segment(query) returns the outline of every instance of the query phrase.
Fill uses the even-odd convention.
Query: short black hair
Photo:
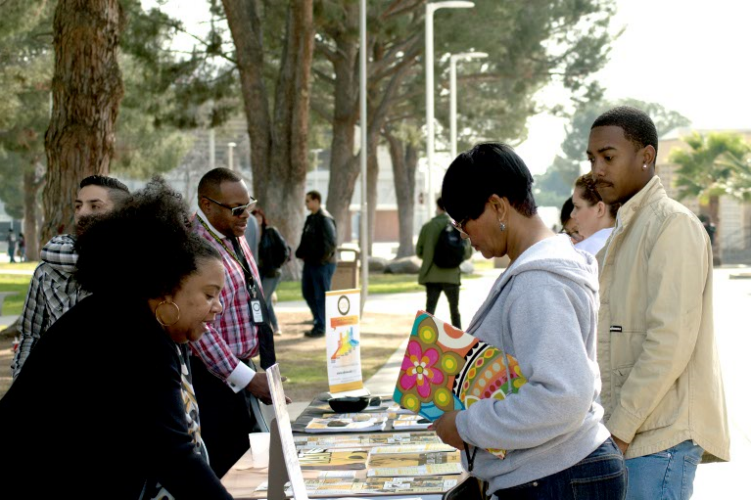
[[[243,178],[230,169],[220,167],[211,170],[204,174],[199,182],[197,191],[198,197],[216,197],[220,191],[221,184],[224,182],[241,182]]]
[[[107,189],[111,199],[116,206],[120,206],[126,202],[130,197],[130,191],[127,186],[116,178],[100,175],[91,175],[80,181],[79,190],[87,186],[98,186]]]
[[[445,212],[446,210],[443,201],[442,197],[438,197],[436,200],[436,207]]]
[[[523,160],[506,144],[489,142],[478,144],[468,151],[461,153],[450,165],[444,177],[442,188],[442,199],[447,211],[454,220],[476,219],[481,215],[490,196],[495,194],[502,198],[507,198],[512,207],[523,216],[531,217],[538,212],[532,192],[533,177]]]
[[[322,199],[321,193],[316,190],[312,190],[305,194],[308,196],[313,200],[316,200],[320,202]]]
[[[644,112],[636,108],[628,106],[620,106],[607,111],[599,116],[594,122],[590,129],[605,126],[616,126],[622,129],[625,137],[635,145],[639,149],[651,145],[655,151],[655,159],[658,148],[658,136],[656,128],[651,118]]]
[[[565,226],[569,221],[574,208],[573,199],[571,195],[570,197],[565,200],[561,208],[560,217],[561,226]]]
[[[76,241],[76,249],[79,255],[77,263],[76,279],[85,290],[93,293],[114,296],[121,300],[142,300],[162,297],[176,291],[184,279],[196,271],[200,260],[210,258],[221,260],[219,253],[192,230],[189,208],[182,199],[181,195],[169,187],[164,179],[157,177],[148,183],[145,188],[136,192],[122,207],[94,222]]]

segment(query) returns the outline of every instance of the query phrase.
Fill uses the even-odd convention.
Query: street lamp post
[[[236,146],[236,142],[230,142],[227,144],[228,148],[228,168],[229,170],[233,170],[233,150]]]
[[[488,57],[488,53],[476,52],[467,52],[450,56],[450,148],[452,161],[457,155],[457,94],[456,71],[457,60],[466,60],[484,58]]]
[[[361,136],[360,159],[360,191],[361,195],[360,212],[360,231],[359,238],[361,269],[360,290],[361,299],[360,306],[360,315],[362,316],[368,295],[369,276],[368,255],[368,225],[367,180],[367,153],[368,149],[367,138],[367,60],[368,56],[367,43],[367,0],[360,0],[359,32],[360,38],[359,70],[360,82],[360,132]]]
[[[433,16],[434,12],[442,8],[471,8],[475,6],[474,2],[457,0],[455,1],[445,1],[426,4],[426,28],[425,32],[426,38],[425,62],[426,68],[426,105],[427,137],[427,163],[428,185],[428,200],[426,200],[426,204],[429,214],[435,201],[434,189],[432,176],[433,172],[434,140],[434,55]]]

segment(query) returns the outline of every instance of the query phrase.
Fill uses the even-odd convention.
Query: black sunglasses
[[[452,226],[462,234],[468,236],[464,229],[464,226],[469,219],[470,218],[465,218],[458,222],[457,222],[452,219],[451,218],[451,222]]]
[[[241,217],[244,213],[247,210],[257,202],[254,198],[250,197],[250,201],[248,204],[232,207],[206,196],[203,196],[208,200],[222,207],[230,210],[232,215],[236,217]]]

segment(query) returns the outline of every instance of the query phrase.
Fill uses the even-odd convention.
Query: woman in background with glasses
[[[573,197],[568,197],[562,206],[560,214],[561,229],[559,233],[568,235],[571,239],[572,243],[576,244],[584,239],[578,231],[578,227],[576,226],[576,222],[572,219],[571,214],[574,208]]]

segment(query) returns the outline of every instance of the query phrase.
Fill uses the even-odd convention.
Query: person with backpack
[[[418,282],[426,287],[427,300],[426,309],[430,314],[434,314],[441,292],[445,294],[449,303],[452,326],[461,329],[461,319],[459,309],[460,266],[462,262],[470,257],[472,252],[470,241],[462,239],[460,233],[452,226],[450,218],[446,212],[441,198],[437,198],[436,203],[436,216],[422,227],[418,240],[416,250],[417,255],[422,261]]]
[[[19,233],[18,245],[18,249],[17,251],[19,258],[20,262],[25,262],[26,260],[26,251],[25,238],[23,233]]]
[[[267,305],[270,322],[275,335],[281,335],[281,331],[274,311],[272,297],[281,279],[281,267],[288,262],[291,256],[291,249],[278,230],[274,227],[268,225],[264,211],[260,208],[256,207],[252,212],[258,223],[260,238],[258,246],[258,265],[261,277],[263,290]]]

